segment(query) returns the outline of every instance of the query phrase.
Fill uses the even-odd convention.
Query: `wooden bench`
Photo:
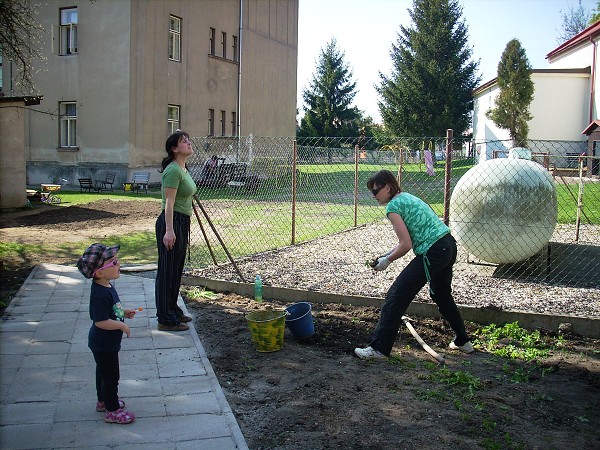
[[[97,188],[100,192],[103,190],[108,190],[108,187],[110,187],[110,190],[113,191],[113,184],[116,177],[116,173],[112,172],[107,172],[104,180],[97,180],[96,184]]]
[[[94,184],[93,180],[90,178],[80,178],[78,179],[80,186],[80,193],[82,193],[86,191],[90,193],[93,191],[98,191],[98,189]]]
[[[132,182],[123,183],[123,191],[133,191],[139,193],[140,189],[145,191],[147,194],[148,190],[148,186],[150,178],[150,172],[133,172],[133,178]]]

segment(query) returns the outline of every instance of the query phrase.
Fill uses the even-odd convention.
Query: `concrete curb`
[[[561,324],[568,323],[572,326],[571,331],[575,334],[596,339],[600,338],[600,318],[583,316],[555,315],[527,312],[490,309],[459,305],[463,319],[483,325],[511,323],[517,321],[520,326],[528,330],[542,329],[557,332]],[[381,307],[384,301],[382,298],[351,296],[314,291],[301,290],[263,285],[263,298],[290,303],[305,301],[316,303],[338,303],[350,305]],[[213,279],[203,277],[183,276],[182,284],[188,286],[202,286],[212,291],[219,292],[230,292],[245,296],[253,296],[253,284]],[[413,301],[407,310],[407,314],[417,317],[429,317],[440,318],[441,316],[435,304]]]

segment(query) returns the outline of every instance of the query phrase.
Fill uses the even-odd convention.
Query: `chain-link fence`
[[[598,157],[579,156],[586,151],[586,142],[529,141],[527,147],[509,151],[507,142],[480,142],[453,138],[451,134],[443,138],[309,138],[305,139],[256,137],[232,138],[194,138],[195,156],[187,163],[198,186],[198,220],[193,221],[189,267],[196,268],[304,242],[381,221],[383,212],[366,188],[366,181],[377,170],[388,169],[397,174],[403,190],[422,198],[448,223],[468,256],[457,263],[476,270],[480,267],[493,267],[492,276],[537,279],[577,286],[598,287],[600,276],[600,184],[598,176]],[[389,250],[372,248],[373,252]],[[492,160],[481,165],[483,159]]]

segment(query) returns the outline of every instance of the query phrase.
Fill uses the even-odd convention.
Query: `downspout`
[[[589,118],[588,123],[592,123],[594,119],[593,115],[594,107],[595,82],[597,50],[597,42],[595,41],[593,36],[590,36],[590,41],[593,47],[593,58],[591,70],[591,78],[590,97]]]
[[[243,0],[240,0],[239,5],[239,33],[238,56],[238,75],[237,98],[237,127],[238,147],[239,149],[239,141],[241,137],[241,101],[242,79],[242,55],[243,41],[242,37],[243,29]]]

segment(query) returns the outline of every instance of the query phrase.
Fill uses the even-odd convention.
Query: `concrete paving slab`
[[[248,449],[247,445],[194,328],[180,334],[157,331],[154,304],[154,280],[124,275],[117,280],[116,288],[126,306],[145,308],[129,323],[133,337],[124,339],[119,357],[121,376],[118,392],[137,417],[134,423],[124,426],[104,423],[104,414],[95,411],[95,363],[86,342],[90,323],[88,308],[91,281],[83,278],[74,266],[40,265],[35,268],[7,309],[0,323],[0,448],[23,449],[77,448],[82,449],[187,449]],[[180,298],[180,307],[186,309]]]

